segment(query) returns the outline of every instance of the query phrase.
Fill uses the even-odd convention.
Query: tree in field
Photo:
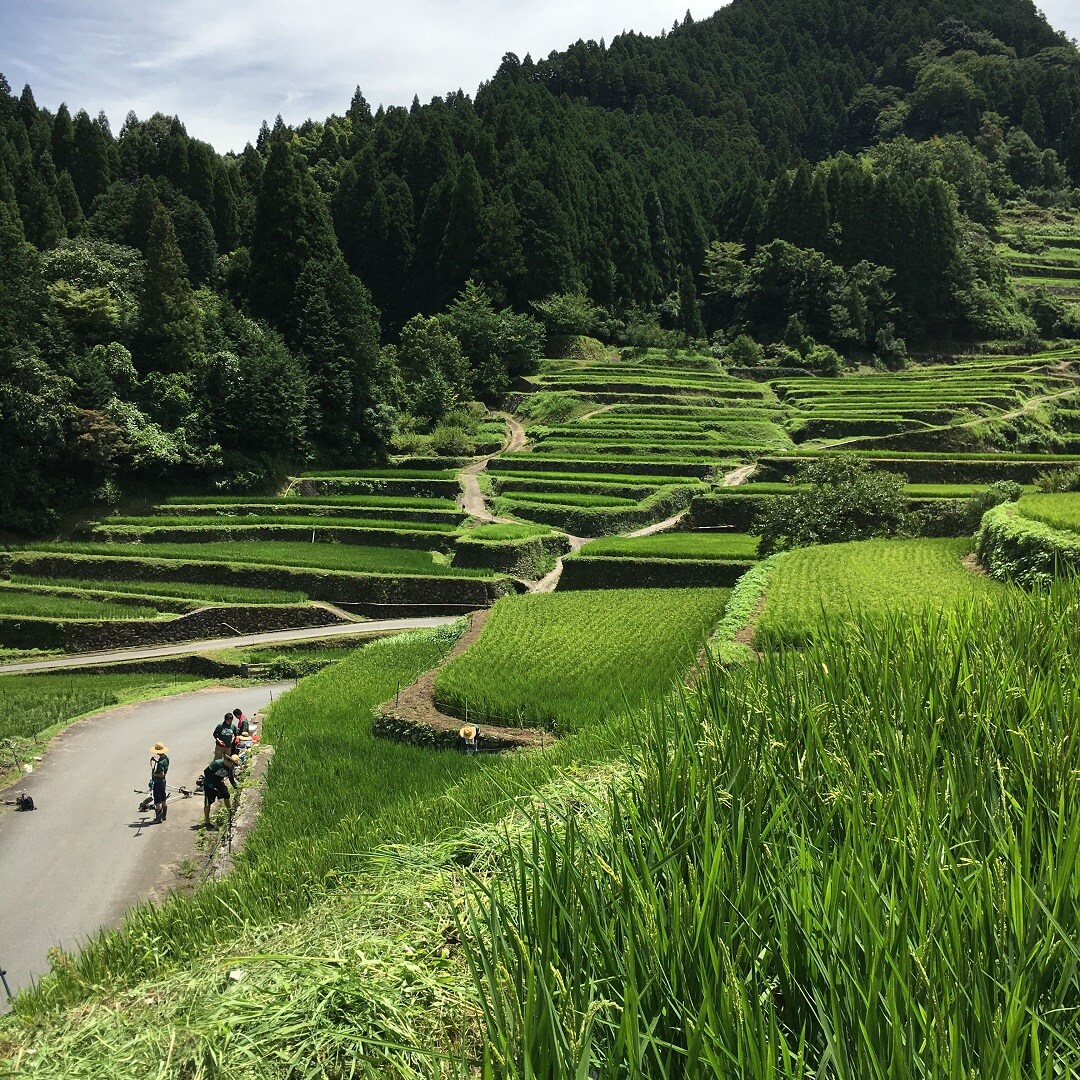
[[[534,372],[538,364],[543,331],[541,324],[529,316],[507,310],[497,311],[483,287],[470,280],[445,314],[439,317],[445,327],[458,339],[472,369],[473,392],[478,399],[492,401],[498,399],[509,387],[513,379]]]
[[[439,318],[416,315],[402,328],[397,357],[409,385],[413,387],[414,411],[435,422],[457,402],[471,399],[472,391],[472,370],[457,338],[449,332]]]
[[[874,469],[850,454],[829,458],[823,458],[801,466],[795,482],[808,487],[771,500],[766,510],[759,514],[750,531],[761,537],[759,551],[762,555],[797,547],[898,535],[905,531],[909,524],[904,487],[907,479],[903,475]]]
[[[557,293],[538,301],[533,301],[530,305],[540,318],[549,334],[564,335],[595,335],[604,319],[604,314],[583,291]]]

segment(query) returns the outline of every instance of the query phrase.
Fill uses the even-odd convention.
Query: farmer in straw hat
[[[468,755],[476,754],[479,735],[479,730],[475,725],[469,724],[465,724],[459,731],[459,736],[463,741],[465,750]]]
[[[150,750],[152,756],[150,760],[151,776],[151,791],[156,815],[153,822],[158,823],[165,821],[167,814],[167,807],[166,778],[170,763],[167,746],[161,742],[157,742]]]

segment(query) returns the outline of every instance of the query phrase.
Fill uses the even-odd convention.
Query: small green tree
[[[904,490],[906,479],[904,475],[874,469],[850,454],[813,461],[800,467],[795,482],[807,486],[788,495],[776,497],[754,522],[750,530],[761,537],[759,552],[763,555],[792,548],[904,534],[910,525]]]

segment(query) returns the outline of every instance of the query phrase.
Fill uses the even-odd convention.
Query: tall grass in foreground
[[[1042,596],[1013,593],[971,609],[825,626],[805,655],[785,648],[751,667],[708,672],[692,701],[655,715],[636,754],[634,782],[617,787],[599,826],[569,812],[538,809],[529,841],[509,845],[503,873],[474,880],[464,936],[487,1027],[485,1077],[572,1077],[1015,1078],[1076,1076],[1080,1071],[1080,672],[1080,587],[1061,583]]]

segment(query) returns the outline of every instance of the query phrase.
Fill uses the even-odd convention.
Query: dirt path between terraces
[[[459,499],[462,510],[476,520],[493,524],[515,524],[514,520],[493,515],[488,509],[486,498],[480,487],[478,477],[487,467],[490,461],[496,459],[503,453],[519,451],[527,445],[527,437],[524,429],[509,413],[495,413],[507,423],[508,433],[506,442],[501,450],[463,468],[459,473],[459,481],[462,486],[462,494]]]
[[[490,613],[490,608],[471,614],[469,627],[446,657],[434,668],[420,676],[416,682],[400,690],[395,697],[378,708],[376,713],[391,718],[399,725],[428,729],[440,735],[456,735],[465,721],[441,712],[436,706],[434,692],[438,672],[451,660],[462,653],[478,639]],[[481,744],[487,748],[499,750],[541,746],[552,742],[552,736],[536,729],[498,726],[486,721],[481,730]]]
[[[18,813],[5,806],[0,814],[0,961],[14,992],[49,971],[48,952],[55,946],[74,952],[102,928],[119,926],[130,908],[175,883],[177,865],[197,854],[195,825],[202,820],[202,798],[180,798],[179,785],[192,789],[212,753],[212,731],[226,709],[239,707],[251,715],[293,687],[289,682],[252,688],[203,690],[124,706],[78,721],[55,738],[38,766],[13,790],[26,790],[38,806],[32,813]],[[152,810],[141,814],[137,808],[148,783],[149,746],[164,740],[170,755],[168,819],[154,826]]]

